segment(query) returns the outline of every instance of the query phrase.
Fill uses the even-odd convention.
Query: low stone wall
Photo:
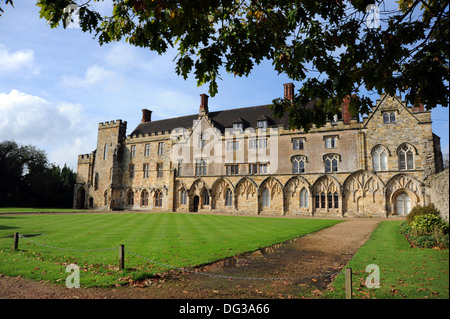
[[[442,216],[445,220],[449,221],[449,168],[443,171],[430,177],[429,181],[430,183],[430,189],[431,201],[440,211]]]

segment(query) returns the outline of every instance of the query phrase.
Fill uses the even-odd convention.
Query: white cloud
[[[64,86],[78,88],[93,88],[99,85],[110,87],[115,86],[117,89],[117,86],[121,86],[121,82],[120,75],[113,71],[104,68],[98,65],[95,65],[88,67],[85,73],[82,77],[74,75],[70,76],[63,76],[62,83]]]
[[[136,50],[131,45],[122,43],[118,43],[111,46],[111,49],[107,53],[105,57],[105,62],[109,65],[120,68],[129,67],[136,63],[137,56],[136,55]]]
[[[145,75],[146,78],[161,79],[165,79],[177,77],[175,70],[176,63],[173,60],[178,52],[174,49],[170,49],[165,53],[159,56],[157,53],[144,49],[135,47],[126,43],[122,42],[112,45],[110,49],[104,58],[105,63],[116,70],[137,72],[135,71],[142,71]]]
[[[40,97],[21,92],[17,90],[12,90],[8,93],[0,93],[0,113],[2,116],[0,119],[0,141],[13,140],[22,145],[26,145],[30,144],[45,150],[51,163],[55,163],[62,166],[65,163],[76,170],[77,155],[81,153],[87,153],[95,149],[96,135],[96,123],[92,123],[86,120],[86,116],[82,106],[78,104],[73,104],[64,102],[55,104]]]
[[[39,74],[39,69],[36,65],[34,61],[34,51],[29,49],[20,50],[13,52],[8,51],[6,47],[0,44],[0,73],[11,73],[21,71],[25,72],[27,71],[34,75]]]

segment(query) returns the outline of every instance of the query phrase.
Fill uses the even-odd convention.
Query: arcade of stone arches
[[[259,184],[250,176],[245,176],[233,183],[227,176],[214,179],[196,177],[177,179],[172,197],[173,203],[173,211],[182,212],[212,212],[257,215],[261,214],[280,215],[335,216],[370,216],[407,215],[415,205],[423,204],[423,185],[414,177],[405,173],[394,175],[385,182],[377,175],[371,171],[361,170],[347,176],[342,184],[332,175],[325,174],[320,176],[311,184],[306,177],[312,176],[295,175],[291,177],[284,183],[280,182],[281,176],[268,176]],[[125,204],[125,209],[136,210],[146,210],[167,207],[162,201],[168,200],[168,189],[127,188],[115,196],[111,194],[110,188],[104,191],[104,208],[108,208],[111,198],[120,198]],[[87,191],[82,187],[77,192],[78,202],[85,202],[87,207],[92,200],[86,198]],[[213,179],[212,185],[207,183]]]
[[[304,176],[296,175],[291,177],[283,184],[277,177],[269,176],[258,185],[250,176],[243,177],[234,184],[226,177],[217,178],[210,186],[202,178],[192,178],[192,183],[188,184],[189,179],[179,180],[175,183],[174,202],[174,211],[206,212],[211,211],[245,214],[306,215],[312,216],[327,215],[368,216],[407,215],[412,207],[418,204],[423,204],[422,185],[415,177],[402,173],[389,178],[386,183],[378,176],[371,171],[361,170],[348,176],[342,184],[334,177],[326,174],[321,176],[311,183]]]

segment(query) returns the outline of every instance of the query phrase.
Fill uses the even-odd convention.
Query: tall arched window
[[[270,205],[270,193],[268,189],[266,188],[265,188],[262,193],[262,206],[265,207],[271,206]]]
[[[320,197],[319,193],[316,193],[315,196],[315,208],[320,208]]]
[[[207,189],[205,187],[203,194],[203,205],[210,205],[210,197]]]
[[[148,190],[143,190],[141,194],[141,206],[148,206],[148,201],[149,195],[147,191]]]
[[[230,188],[227,188],[225,202],[225,206],[232,206],[232,192]]]
[[[305,172],[305,166],[306,158],[303,156],[296,156],[291,159],[292,163],[292,173],[295,174],[301,173]]]
[[[98,172],[95,173],[94,182],[94,190],[98,190],[99,184],[99,176]]]
[[[162,195],[161,191],[157,190],[155,191],[154,200],[154,206],[157,207],[162,207]]]
[[[181,193],[180,196],[181,194],[180,199],[180,204],[187,204],[187,191],[183,188],[180,193]]]
[[[133,206],[134,204],[134,192],[131,190],[130,189],[127,193],[127,205],[129,206]]]
[[[376,171],[384,171],[388,169],[388,164],[387,160],[388,152],[384,146],[378,145],[373,149],[372,154],[372,160],[373,170]]]
[[[106,160],[107,158],[107,152],[108,146],[106,143],[104,146],[103,160]]]
[[[398,150],[398,166],[399,170],[407,170],[414,169],[414,149],[411,145],[407,144],[402,145]]]
[[[307,189],[306,188],[302,188],[302,190],[300,192],[300,207],[304,208],[309,207],[309,194]]]
[[[333,196],[334,196],[334,208],[339,208],[339,196],[337,192],[335,192]]]

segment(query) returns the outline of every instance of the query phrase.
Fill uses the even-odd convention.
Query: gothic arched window
[[[375,147],[372,151],[372,162],[373,170],[376,171],[384,171],[388,169],[388,160],[387,162],[388,153],[387,149],[383,146],[380,145]]]
[[[399,148],[397,152],[398,158],[398,166],[399,170],[409,170],[414,169],[414,149],[411,145],[407,144],[404,144]]]

